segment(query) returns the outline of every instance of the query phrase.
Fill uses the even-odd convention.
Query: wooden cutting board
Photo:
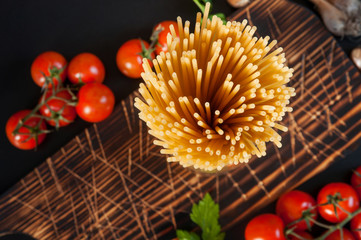
[[[152,144],[152,138],[147,132],[145,124],[138,119],[138,113],[133,104],[134,97],[140,94],[136,91],[119,104],[110,118],[84,131],[9,190],[0,200],[0,230],[15,230],[27,233],[38,239],[170,239],[175,236],[175,228],[190,229],[189,212],[193,203],[198,201],[208,191],[220,205],[220,220],[224,230],[242,222],[242,218],[248,216],[255,210],[270,202],[283,192],[300,184],[324,169],[335,160],[342,161],[342,157],[351,146],[359,142],[361,137],[361,75],[320,21],[308,10],[284,0],[277,1],[255,1],[245,9],[238,10],[230,19],[235,20],[248,19],[251,25],[259,26],[257,34],[279,40],[278,45],[284,48],[289,66],[295,68],[294,76],[290,84],[297,89],[297,96],[292,99],[293,113],[287,115],[283,123],[289,127],[289,132],[282,134],[283,148],[278,149],[272,143],[268,144],[267,156],[238,167],[227,173],[217,176],[201,175],[172,163],[167,163],[164,156],[159,154],[159,148]]]

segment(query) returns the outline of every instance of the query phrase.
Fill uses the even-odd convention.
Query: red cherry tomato
[[[52,80],[55,85],[58,85],[58,81],[57,77],[59,77],[62,82],[64,82],[66,75],[66,69],[65,69],[67,62],[65,58],[60,54],[56,52],[52,51],[48,51],[43,53],[36,57],[31,66],[31,76],[34,81],[38,86],[43,87],[46,83],[48,88],[52,87],[52,83],[47,83],[43,73],[48,77],[53,76]]]
[[[361,213],[359,214],[358,214],[353,218],[351,220],[350,224],[350,228],[356,240],[361,240]]]
[[[317,219],[317,209],[315,208],[316,202],[312,196],[307,193],[298,190],[294,190],[284,194],[278,199],[276,207],[276,212],[278,216],[280,216],[283,221],[286,225],[297,220],[301,218],[304,211],[308,209],[313,208],[314,209],[309,212],[313,219]],[[295,226],[297,230],[305,230],[308,228],[305,219],[289,227]],[[314,225],[312,221],[310,221],[310,226]]]
[[[272,214],[262,214],[258,216],[257,216],[250,221],[247,225],[245,231],[245,239],[248,240],[270,240],[268,239],[277,240],[281,239],[284,240],[286,239],[284,235],[284,223],[283,223],[281,218],[276,215]]]
[[[359,199],[361,199],[361,166],[359,167],[358,167],[352,175],[351,180],[351,184],[355,189],[358,195]]]
[[[58,127],[66,126],[67,125],[74,121],[75,117],[76,119],[76,114],[75,107],[68,104],[67,103],[66,101],[70,101],[72,98],[71,94],[66,90],[62,90],[56,94],[57,99],[51,99],[46,102],[46,104],[42,105],[40,109],[40,113],[44,116],[52,118],[53,119],[47,121],[49,125],[53,126],[57,126],[56,122],[58,121]],[[47,99],[52,96],[52,92],[48,91],[46,94],[45,99]],[[60,100],[59,98],[63,99],[65,100]]]
[[[349,212],[353,212],[358,209],[359,205],[359,200],[356,192],[349,184],[341,183],[330,183],[323,187],[318,194],[317,200],[317,204],[319,205],[327,203],[330,195],[339,199],[345,199],[337,203],[344,209]],[[318,211],[323,218],[328,221],[333,223],[337,223],[342,221],[348,216],[346,212],[337,207],[337,216],[334,210],[334,206],[331,204],[327,204],[322,206],[318,206]]]
[[[173,26],[178,37],[179,35],[177,22],[173,21],[163,21],[156,25],[153,31],[155,31],[163,29],[160,33],[159,31],[158,39],[158,43],[156,46],[155,51],[157,55],[161,53],[162,51],[167,52],[168,48],[167,47],[167,36],[169,32],[170,34],[170,25],[174,25]]]
[[[31,130],[23,126],[19,130],[19,134],[13,134],[13,132],[17,126],[20,120],[21,120],[31,112],[30,110],[22,110],[12,115],[8,120],[6,126],[6,131],[7,137],[11,143],[11,144],[20,149],[27,150],[33,149],[42,142],[45,138],[45,134],[39,134],[37,138],[37,143],[34,137],[29,134],[34,133],[42,130],[46,130],[46,126],[45,122],[40,119],[42,118],[36,117],[31,117],[25,121],[25,125],[29,127],[34,128],[34,130]]]
[[[144,57],[148,58],[149,63],[152,67],[152,63],[149,58],[154,59],[154,53],[147,53],[145,50],[149,48],[149,44],[145,41],[138,39],[133,39],[124,43],[119,49],[116,56],[116,62],[119,69],[123,74],[130,78],[140,78],[143,71],[144,71],[142,65],[142,61]],[[142,47],[141,41],[144,45],[145,49]]]
[[[89,53],[81,53],[73,58],[70,62],[68,68],[68,77],[71,82],[75,84],[79,83],[79,78],[84,83],[96,82],[103,83],[105,75],[105,70],[104,66],[102,62],[98,57],[93,54]]]
[[[115,101],[114,95],[112,91],[106,86],[100,83],[94,83],[89,83],[81,87],[78,93],[78,103],[76,107],[76,111],[79,116],[84,120],[90,122],[99,122],[105,119],[112,113]]]
[[[350,231],[345,228],[342,228],[342,234],[341,236],[340,230],[337,230],[332,233],[325,238],[325,240],[355,240],[355,239]]]
[[[295,231],[296,234],[302,237],[302,238],[297,237],[293,235],[288,235],[288,239],[291,240],[312,239],[314,239],[312,235],[306,232],[302,231]]]

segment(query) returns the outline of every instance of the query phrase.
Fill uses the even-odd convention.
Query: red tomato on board
[[[361,213],[359,214],[358,214],[353,218],[351,220],[350,224],[350,228],[356,240],[361,240],[361,217]],[[359,228],[360,230],[358,230]]]
[[[58,85],[58,81],[57,76],[63,83],[66,77],[66,71],[65,66],[66,68],[67,63],[66,59],[59,53],[53,51],[49,51],[40,54],[36,57],[31,66],[31,75],[33,80],[38,86],[43,87],[46,83],[48,88],[52,87],[52,83],[47,83],[43,73],[47,76],[53,76],[52,80],[55,85]]]
[[[72,95],[67,91],[69,90],[62,90],[56,94],[56,97],[59,98],[63,99],[65,100],[55,99],[48,100],[44,106],[43,104],[39,110],[42,115],[48,117],[50,117],[54,120],[47,120],[48,124],[52,126],[56,126],[56,122],[59,121],[59,127],[65,126],[73,122],[76,117],[76,114],[75,107],[68,104],[64,100],[70,101],[72,99]],[[46,94],[45,99],[47,99],[52,96],[52,92],[48,91]]]
[[[245,231],[245,239],[248,240],[270,240],[268,239],[277,240],[284,240],[286,239],[284,235],[284,223],[283,223],[281,218],[274,214],[261,214],[252,219],[247,225]]]
[[[115,100],[113,92],[106,86],[100,83],[93,82],[95,83],[89,83],[81,87],[78,93],[78,103],[76,107],[76,111],[79,116],[84,120],[90,122],[99,122],[105,119],[112,113],[114,106]]]
[[[339,199],[346,199],[337,203],[344,209],[349,212],[353,212],[358,209],[359,205],[359,200],[356,191],[349,185],[345,183],[339,182],[335,183],[330,183],[326,185],[319,191],[317,199],[317,204],[320,205],[328,202],[328,196],[333,196]],[[343,211],[337,207],[337,216],[334,210],[333,204],[326,204],[328,205],[318,206],[318,211],[321,216],[326,220],[332,223],[337,223],[343,221],[347,217],[347,213]]]
[[[359,199],[361,199],[361,166],[359,166],[352,175],[351,180],[351,184],[354,188],[356,191],[358,195]]]
[[[13,132],[17,126],[20,120],[21,120],[31,112],[30,110],[22,110],[12,115],[8,120],[6,124],[6,134],[11,144],[20,149],[24,150],[28,150],[33,149],[38,145],[43,142],[45,138],[45,134],[39,134],[36,142],[35,138],[30,136],[30,133],[35,131],[46,130],[46,126],[45,122],[40,119],[42,118],[36,117],[31,117],[25,121],[25,125],[33,128],[39,127],[33,131],[23,126],[19,129],[19,133],[23,133],[14,135]]]
[[[278,200],[276,206],[276,212],[278,216],[280,216],[283,221],[286,225],[297,220],[301,218],[304,211],[313,207],[313,210],[310,213],[313,219],[317,219],[317,209],[315,208],[316,204],[315,200],[312,196],[307,193],[297,190],[293,190],[282,195]],[[302,221],[297,223],[289,227],[295,226],[297,230],[306,230],[307,226],[306,221]],[[314,225],[312,221],[310,221],[310,226]]]
[[[151,67],[153,65],[150,59],[154,59],[154,53],[149,53],[145,50],[149,48],[149,44],[146,41],[138,39],[131,39],[123,44],[119,49],[116,56],[116,62],[119,69],[123,74],[130,78],[140,78],[141,74],[144,70],[142,64],[143,58],[148,58],[148,61]],[[141,43],[145,46],[143,48]]]
[[[340,230],[337,230],[335,231],[325,238],[325,240],[355,240],[355,239],[350,231],[345,228],[343,228],[342,231],[342,238],[341,235]]]
[[[81,53],[74,57],[70,62],[68,68],[68,77],[70,81],[74,84],[79,84],[79,77],[83,83],[97,82],[101,83],[104,81],[105,73],[105,68],[102,62],[98,57],[91,53]]]
[[[306,232],[302,231],[296,231],[295,233],[297,234],[303,238],[302,240],[305,239],[314,239],[312,235]],[[288,239],[291,240],[301,240],[301,238],[295,237],[297,236],[289,235],[288,234]]]
[[[163,21],[158,24],[155,27],[153,31],[153,32],[158,30],[163,29],[158,35],[158,44],[156,44],[156,46],[155,51],[158,56],[162,51],[167,52],[168,48],[167,47],[167,36],[169,32],[170,34],[170,25],[174,25],[173,26],[178,37],[179,35],[177,22],[173,21]]]

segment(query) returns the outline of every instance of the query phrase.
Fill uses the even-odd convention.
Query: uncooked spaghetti
[[[178,162],[183,166],[208,171],[220,170],[228,165],[246,162],[254,155],[260,157],[266,155],[266,142],[273,142],[281,148],[281,137],[276,130],[287,131],[287,127],[278,124],[287,112],[291,112],[292,108],[287,106],[291,97],[295,95],[295,90],[285,85],[290,80],[293,70],[284,65],[286,60],[282,48],[270,51],[276,44],[275,39],[269,43],[269,37],[261,38],[253,37],[257,27],[247,25],[247,21],[239,22],[228,22],[224,26],[221,19],[215,16],[208,20],[209,5],[208,3],[202,20],[201,12],[197,14],[194,33],[190,33],[190,22],[186,21],[183,26],[182,19],[178,17],[179,38],[175,33],[174,26],[170,26],[171,33],[167,37],[168,53],[163,52],[153,61],[155,73],[146,61],[142,62],[145,73],[141,73],[145,83],[140,84],[139,92],[144,99],[136,98],[135,105],[140,111],[139,117],[145,121],[149,129],[149,133],[155,137],[154,144],[161,146],[161,153],[168,155],[167,161]]]

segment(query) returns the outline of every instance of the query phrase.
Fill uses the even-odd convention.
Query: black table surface
[[[90,125],[78,118],[74,123],[48,135],[44,143],[40,145],[37,151],[28,151],[18,150],[9,143],[5,134],[5,127],[7,119],[14,113],[20,110],[34,108],[40,96],[40,88],[31,80],[30,69],[31,64],[37,55],[45,51],[52,50],[60,52],[70,61],[72,57],[83,52],[91,52],[98,56],[104,63],[106,70],[106,77],[104,83],[114,91],[117,103],[137,88],[141,80],[128,79],[120,73],[116,66],[115,58],[118,48],[126,41],[133,38],[140,38],[148,40],[154,26],[159,22],[165,20],[176,20],[176,16],[182,16],[183,20],[193,20],[198,9],[191,0],[135,0],[131,1],[117,0],[66,0],[55,2],[44,0],[31,1],[21,0],[0,0],[0,7],[0,98],[2,109],[0,113],[0,124],[2,131],[0,135],[0,194],[6,194],[6,190],[57,151],[70,140]],[[335,163],[328,169],[301,186],[303,190],[313,191],[322,183],[348,179],[350,169],[361,164],[361,149],[360,147],[344,159]],[[222,12],[229,15],[238,9],[230,7],[225,0],[214,0],[213,12]],[[345,38],[337,40],[349,56],[352,49],[358,44]],[[307,1],[297,0],[296,2],[313,11],[315,10],[312,4]]]

